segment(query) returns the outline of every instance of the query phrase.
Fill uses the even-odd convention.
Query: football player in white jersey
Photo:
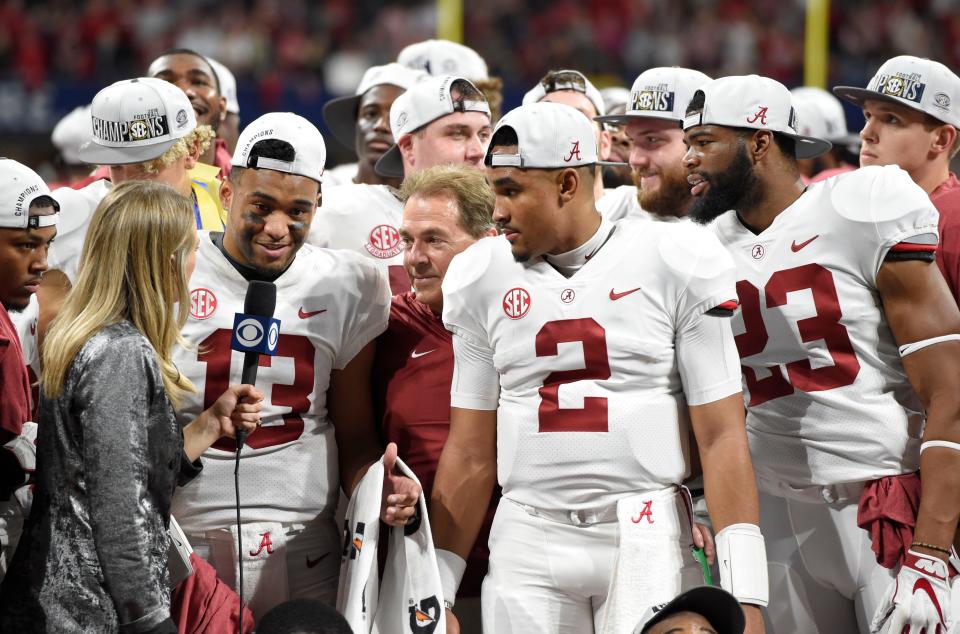
[[[681,160],[684,153],[683,134],[678,124],[682,121],[686,107],[695,90],[710,80],[708,76],[696,70],[674,67],[651,68],[638,76],[633,84],[627,109],[624,114],[596,117],[601,122],[625,126],[625,131],[632,143],[629,161],[635,186],[625,185],[607,193],[597,204],[598,209],[607,219],[616,220],[627,217],[640,217],[656,220],[673,221],[685,218],[692,201]]]
[[[948,558],[960,507],[960,314],[932,258],[937,245],[937,213],[924,192],[899,167],[868,167],[804,188],[795,162],[827,150],[828,142],[799,135],[789,92],[775,80],[753,76],[720,78],[699,89],[689,105],[683,127],[689,149],[684,158],[695,201],[689,216],[700,222],[709,222],[736,262],[741,311],[733,324],[744,377],[748,432],[760,489],[761,526],[767,539],[771,587],[769,616],[775,632],[946,632],[950,619]],[[922,493],[914,471],[922,473]]]
[[[277,355],[261,358],[257,384],[265,395],[261,428],[250,434],[240,456],[240,482],[245,595],[256,618],[274,605],[293,597],[309,597],[334,602],[340,561],[340,533],[333,517],[340,483],[348,494],[382,452],[373,429],[368,377],[373,355],[371,340],[387,326],[390,293],[384,271],[357,254],[326,250],[303,244],[318,202],[325,154],[323,138],[311,123],[292,113],[272,113],[255,120],[240,134],[230,179],[220,190],[229,219],[223,233],[201,233],[196,270],[191,278],[191,309],[182,334],[193,347],[177,355],[177,365],[199,388],[178,414],[185,419],[204,408],[210,397],[240,372],[240,354],[229,349],[234,314],[242,311],[249,280],[272,281],[277,287],[276,316],[281,322]],[[175,494],[172,511],[198,553],[209,560],[223,580],[236,587],[237,554],[233,479],[234,443],[219,443],[205,453],[205,472]],[[413,512],[416,489],[411,480],[388,477],[385,519],[403,523]]]
[[[465,78],[446,76],[428,78],[414,84],[394,101],[390,111],[390,126],[395,144],[377,161],[376,169],[382,176],[396,178],[436,165],[462,163],[480,168],[491,131],[489,108],[483,94]],[[356,251],[388,268],[393,293],[401,293],[410,290],[410,282],[403,268],[403,251],[398,228],[402,214],[402,205],[394,188],[384,185],[367,185],[354,184],[334,188],[324,194],[323,204],[311,229],[309,240],[312,244]]]
[[[466,557],[483,519],[484,503],[497,479],[504,490],[490,534],[490,567],[482,592],[484,630],[501,633],[550,633],[631,632],[646,607],[664,603],[688,586],[703,583],[688,548],[692,541],[688,510],[677,487],[688,474],[688,442],[691,423],[700,449],[724,584],[745,603],[766,604],[766,563],[744,424],[739,375],[729,319],[735,307],[732,262],[713,236],[690,223],[608,222],[595,209],[593,187],[598,159],[594,123],[563,104],[535,103],[518,108],[501,119],[486,159],[497,202],[494,217],[505,235],[480,240],[453,259],[443,282],[443,323],[453,332],[454,370],[450,434],[441,456],[432,496],[431,512],[445,599],[453,600]],[[758,607],[748,607],[752,632],[763,631]]]

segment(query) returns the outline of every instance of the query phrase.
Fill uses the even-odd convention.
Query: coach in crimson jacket
[[[388,329],[377,341],[374,386],[375,406],[385,440],[397,443],[399,455],[418,476],[427,497],[431,490],[440,454],[449,432],[451,382],[453,369],[452,339],[441,320],[442,305],[441,282],[448,266],[454,256],[482,237],[497,234],[491,219],[495,198],[481,171],[471,167],[450,165],[431,168],[408,177],[404,182],[401,197],[405,203],[400,231],[404,252],[404,266],[415,290],[393,296]],[[480,584],[487,569],[486,536],[492,511],[469,561],[461,597],[479,597]],[[496,508],[496,494],[490,508]]]

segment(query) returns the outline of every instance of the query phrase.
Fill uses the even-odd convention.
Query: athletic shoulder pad
[[[869,166],[843,174],[824,182],[823,186],[832,188],[830,198],[833,205],[839,215],[848,220],[859,222],[883,223],[898,219],[915,212],[935,209],[927,194],[916,184],[904,170],[894,165],[887,166]]]

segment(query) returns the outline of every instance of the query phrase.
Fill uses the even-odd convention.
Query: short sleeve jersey
[[[505,237],[484,238],[454,258],[444,280],[444,323],[457,337],[490,349],[499,379],[497,414],[498,478],[506,497],[523,504],[550,509],[579,510],[612,504],[626,494],[680,483],[687,473],[689,425],[686,404],[701,405],[740,392],[740,383],[728,317],[704,316],[717,306],[736,304],[732,262],[712,234],[689,223],[653,223],[628,219],[616,224],[604,246],[571,278],[564,277],[542,258],[516,263]],[[719,345],[727,348],[718,363],[679,364],[678,345],[685,331],[701,319],[721,320]]]
[[[740,308],[733,325],[743,371],[748,430],[754,464],[758,475],[795,486],[819,485],[862,481],[916,470],[923,418],[921,407],[904,373],[896,344],[884,316],[875,276],[889,253],[900,251],[932,252],[937,246],[937,213],[924,192],[898,166],[867,167],[809,186],[797,201],[778,215],[771,226],[757,236],[743,226],[733,211],[715,220],[713,228],[736,262]]]
[[[333,427],[327,417],[326,397],[331,371],[344,368],[361,349],[387,327],[390,293],[384,271],[357,255],[303,245],[288,269],[274,281],[278,289],[274,317],[280,320],[280,335],[276,356],[261,356],[256,385],[265,395],[261,427],[249,435],[241,456],[241,476],[244,481],[244,516],[247,521],[304,522],[335,508],[339,488],[338,456]],[[175,357],[176,367],[192,381],[198,391],[187,398],[178,415],[185,424],[211,405],[231,384],[240,382],[243,354],[230,350],[231,334],[235,313],[242,313],[248,284],[204,231],[201,235],[196,268],[190,280],[190,315],[181,333],[191,346],[189,350],[178,348]],[[235,518],[233,485],[234,441],[223,438],[204,454],[204,472],[176,493],[172,512],[188,534],[228,526]]]

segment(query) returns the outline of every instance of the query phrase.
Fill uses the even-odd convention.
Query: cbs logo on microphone
[[[274,355],[278,346],[280,331],[280,321],[274,318],[244,314],[236,314],[232,334],[231,348],[238,351]]]

